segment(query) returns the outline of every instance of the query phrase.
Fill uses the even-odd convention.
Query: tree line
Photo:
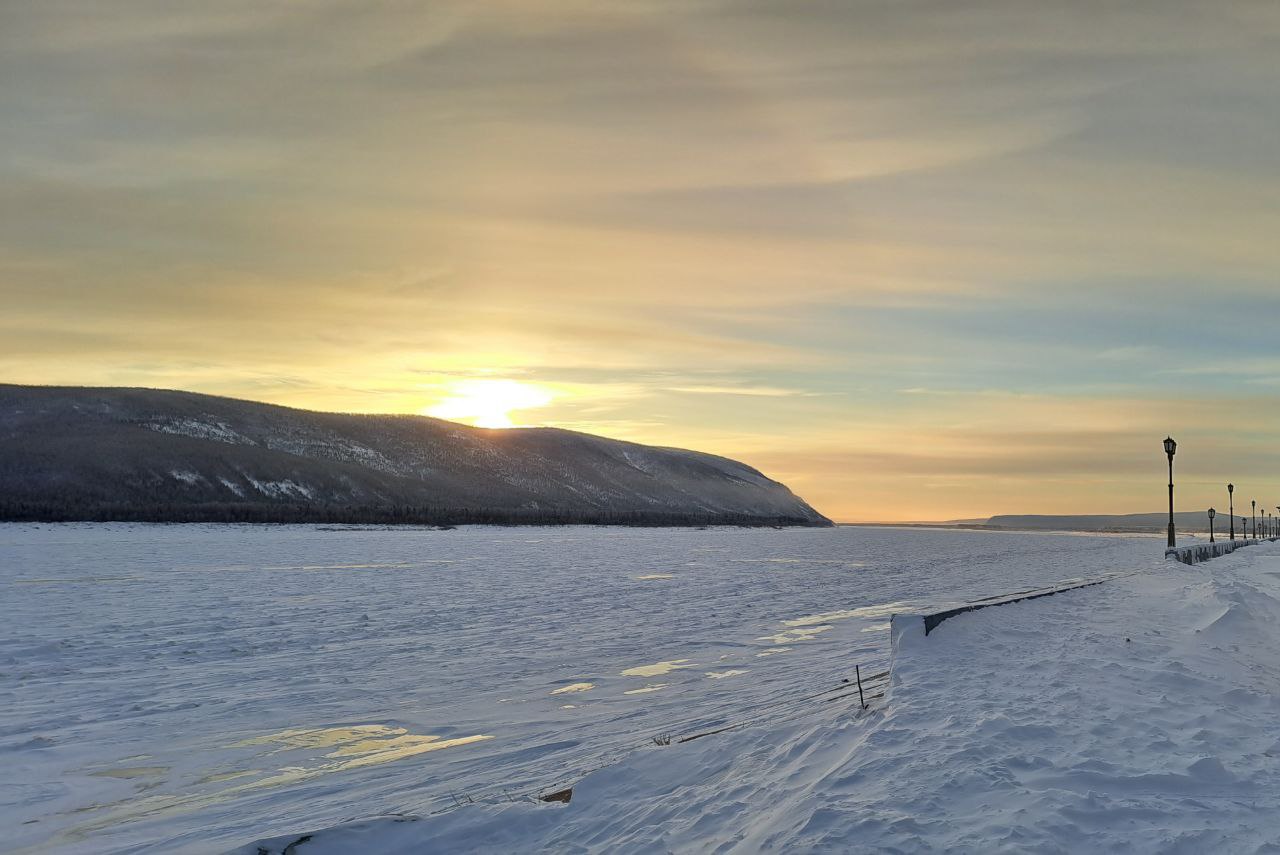
[[[462,525],[599,525],[657,527],[719,525],[754,527],[781,526],[814,526],[815,522],[798,517],[723,513],[694,513],[653,510],[640,511],[448,508],[405,505],[377,506],[231,502],[188,503],[159,501],[148,503],[135,503],[38,501],[0,498],[0,521],[29,522],[139,522],[194,523],[361,524],[457,526]]]

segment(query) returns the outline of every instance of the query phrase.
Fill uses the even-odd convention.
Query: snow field
[[[296,851],[309,855],[358,850],[394,855],[416,851],[687,851],[1264,853],[1280,851],[1280,546],[1268,543],[1194,568],[1171,562],[1097,586],[955,616],[924,637],[922,625],[901,623],[888,702],[865,715],[833,707],[779,727],[763,726],[684,746],[654,747],[582,780],[569,806],[468,807],[420,822],[366,821],[320,832]],[[294,835],[263,842],[272,854],[299,837]]]
[[[788,530],[464,529],[450,532],[295,526],[8,526],[0,526],[0,756],[11,773],[0,786],[0,816],[17,852],[217,851],[253,840],[389,813],[433,816],[394,826],[447,830],[497,811],[503,831],[535,847],[543,838],[519,838],[524,822],[571,831],[558,807],[539,804],[513,827],[505,810],[554,787],[633,774],[633,762],[657,786],[664,775],[719,767],[742,780],[734,786],[745,800],[819,723],[864,735],[872,732],[843,705],[796,703],[888,661],[888,614],[1137,566],[1156,551],[1150,539],[853,528]],[[748,750],[758,766],[743,769],[717,752],[767,733],[782,741]],[[703,732],[748,720],[751,727],[660,749],[653,738]],[[574,813],[609,793],[592,785],[575,789]],[[793,783],[815,772],[796,759]],[[705,834],[715,836],[713,822],[697,819]]]

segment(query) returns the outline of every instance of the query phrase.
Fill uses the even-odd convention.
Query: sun
[[[510,428],[516,426],[511,417],[512,411],[544,407],[552,401],[553,396],[546,388],[535,384],[505,379],[468,379],[453,382],[449,387],[448,396],[437,404],[423,411],[426,415],[468,423],[478,427],[491,428]]]

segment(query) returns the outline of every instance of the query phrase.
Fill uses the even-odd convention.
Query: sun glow
[[[469,379],[453,382],[445,399],[424,411],[426,415],[464,422],[480,427],[491,428],[508,428],[516,426],[511,417],[512,411],[544,407],[552,401],[553,395],[545,388],[534,384],[510,380]]]

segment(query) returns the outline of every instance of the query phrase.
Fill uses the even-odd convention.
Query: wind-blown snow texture
[[[300,855],[326,855],[340,851],[672,851],[1265,853],[1280,850],[1280,547],[1267,543],[1194,568],[1171,562],[1099,586],[956,616],[930,634],[906,633],[897,653],[888,701],[861,718],[837,708],[817,710],[803,720],[645,752],[582,780],[570,806],[471,806],[420,822],[364,821],[321,832],[296,850]],[[296,834],[263,847],[273,854]]]
[[[226,398],[163,390],[0,386],[0,517],[15,519],[124,519],[232,521],[621,522],[666,524],[703,522],[826,525],[830,522],[781,485],[747,465],[718,456],[679,449],[653,447],[551,428],[487,430],[420,416],[378,416],[319,413]]]
[[[345,851],[588,849],[710,848],[722,840],[748,851],[761,845],[944,842],[936,817],[954,809],[931,764],[963,781],[966,758],[984,764],[982,738],[1030,718],[997,696],[1018,689],[991,677],[1049,641],[1039,629],[1014,633],[994,664],[982,638],[950,652],[971,616],[950,620],[929,638],[943,658],[906,669],[888,707],[859,722],[850,700],[803,702],[803,698],[888,663],[887,615],[1149,564],[1162,548],[1158,539],[862,528],[765,530],[509,529],[320,529],[302,526],[20,525],[0,525],[0,819],[6,846],[29,851],[92,853],[122,851],[207,852],[390,812],[431,818],[372,827],[371,837]],[[748,719],[749,729],[658,749],[652,738],[700,732]],[[569,807],[508,802],[577,782]],[[1104,615],[1140,621],[1146,608],[1137,599]],[[1204,579],[1176,564],[1169,578]],[[1038,753],[1024,731],[1015,751]],[[485,803],[450,810],[458,800]]]

